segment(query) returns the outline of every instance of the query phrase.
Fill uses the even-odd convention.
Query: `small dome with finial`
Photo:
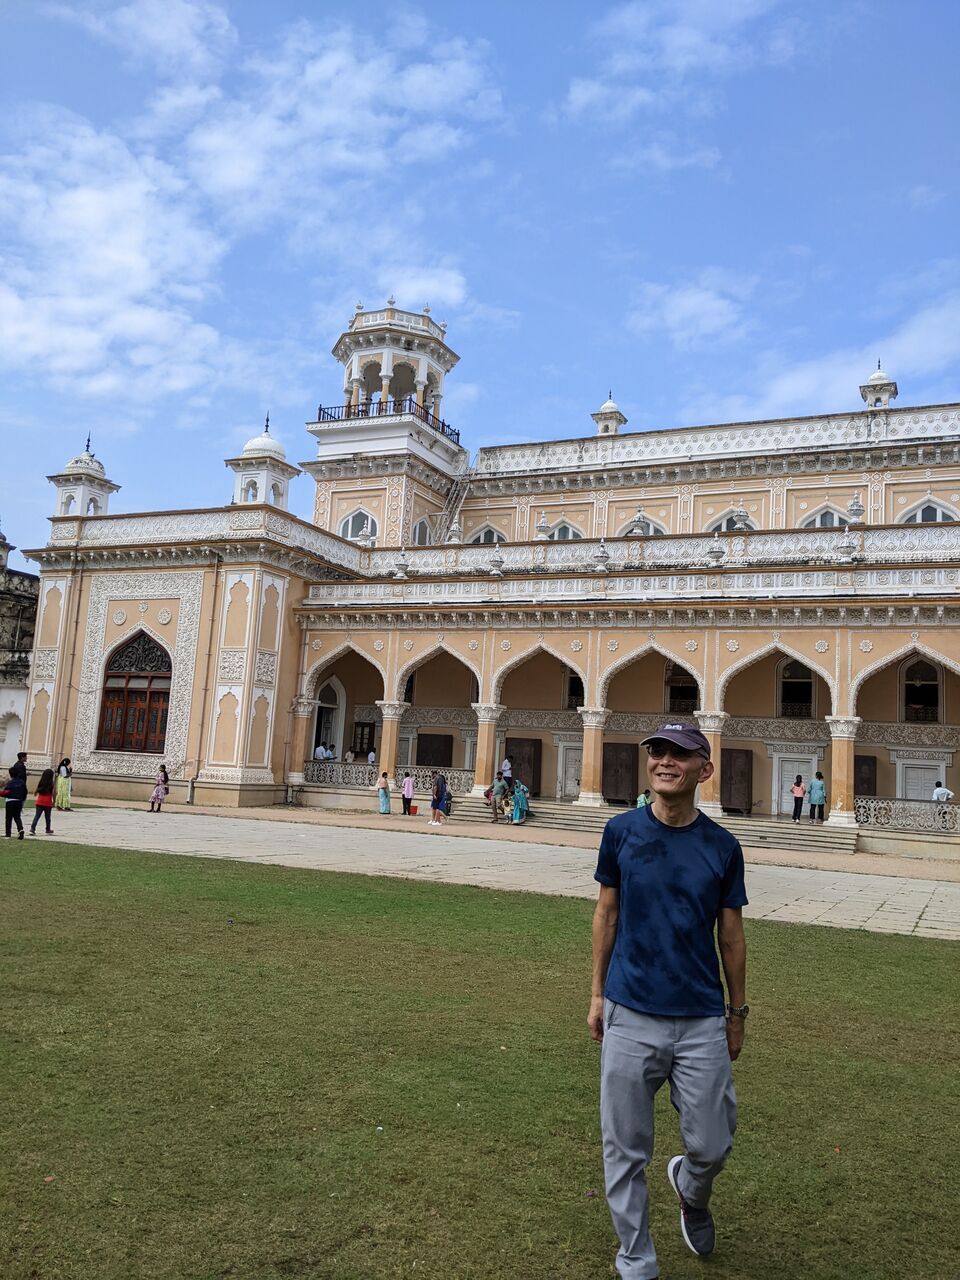
[[[612,388],[608,393],[608,400],[601,405],[599,412],[604,413],[620,413],[619,407],[612,397]]]
[[[64,474],[105,476],[105,467],[95,456],[90,447],[91,439],[88,433],[84,451],[68,461],[63,470]]]
[[[265,421],[264,432],[250,439],[245,445],[242,452],[244,457],[269,456],[282,461],[286,460],[285,450],[278,440],[270,434],[269,412]]]
[[[882,369],[880,360],[878,359],[877,364],[877,368],[869,378],[867,382],[874,384],[890,382],[890,380],[886,374]]]

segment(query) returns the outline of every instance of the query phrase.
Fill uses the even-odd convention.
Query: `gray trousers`
[[[651,1016],[605,1000],[601,1066],[601,1111],[606,1197],[621,1246],[617,1258],[618,1274],[625,1280],[650,1280],[658,1275],[656,1255],[648,1224],[648,1199],[645,1171],[651,1159],[654,1141],[654,1097],[664,1081],[669,1080],[671,1101],[678,1113],[685,1156],[677,1178],[682,1195],[692,1205],[706,1208],[715,1178],[731,1152],[736,1125],[736,1101],[723,1017],[681,1018]]]

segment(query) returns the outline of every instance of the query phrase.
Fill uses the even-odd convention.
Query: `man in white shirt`
[[[327,758],[325,746],[321,743],[316,746],[314,753],[314,757],[315,761],[323,761]]]
[[[367,757],[368,764],[372,766],[376,764],[376,752],[372,747]]]
[[[507,791],[511,792],[513,787],[512,768],[512,761],[511,757],[507,755],[504,759],[500,771],[504,781],[507,785]]]
[[[948,788],[941,782],[936,785],[934,789],[931,797],[933,801],[945,803],[953,799],[955,793]]]

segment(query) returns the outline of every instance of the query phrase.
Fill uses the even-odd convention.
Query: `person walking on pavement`
[[[822,772],[817,771],[809,786],[808,795],[810,822],[818,821],[822,825],[824,821],[824,812],[826,800],[826,792],[825,783]]]
[[[150,812],[160,813],[162,805],[169,793],[169,777],[165,764],[161,764],[155,779],[155,786],[150,797]]]
[[[441,826],[447,821],[448,793],[446,779],[442,772],[438,771],[434,776],[431,800],[431,817],[428,825]]]
[[[390,815],[390,784],[387,772],[383,771],[380,776],[377,784],[378,794],[379,810],[380,814]]]
[[[51,812],[54,801],[54,771],[46,768],[41,775],[37,785],[35,796],[35,811],[30,830],[30,835],[35,835],[38,824],[42,816],[45,820],[45,832],[49,835],[54,834],[51,824]]]
[[[414,793],[414,781],[409,771],[405,771],[403,781],[401,787],[402,809],[403,815],[410,816],[411,810],[411,805]]]
[[[63,758],[57,766],[55,784],[55,803],[58,811],[70,811],[72,806],[71,799],[71,786],[72,770],[70,758]]]
[[[19,840],[25,838],[22,820],[22,809],[27,797],[25,753],[19,753],[16,763],[8,769],[9,778],[2,792],[5,799],[5,838],[11,837],[13,825],[17,826]]]
[[[491,804],[492,816],[491,821],[495,823],[499,821],[507,792],[507,784],[503,776],[502,772],[498,772],[492,788],[490,803]]]
[[[622,1280],[652,1280],[660,1274],[649,1229],[646,1170],[653,1153],[655,1094],[668,1079],[685,1150],[668,1161],[666,1176],[679,1201],[682,1238],[693,1253],[707,1255],[715,1248],[715,1225],[708,1206],[713,1183],[731,1152],[736,1123],[736,1104],[731,1065],[742,1051],[746,1016],[746,951],[741,912],[746,903],[743,855],[737,839],[695,808],[695,789],[713,775],[709,741],[698,728],[668,723],[644,741],[653,803],[610,819],[603,833],[595,876],[601,887],[593,920],[593,986],[587,1021],[593,1039],[601,1042],[601,1120],[607,1201],[620,1244],[615,1266]],[[726,982],[726,1004],[716,946]]]
[[[803,782],[802,775],[795,775],[795,782],[791,788],[791,793],[794,803],[792,819],[795,823],[799,823],[802,817],[803,803],[807,788]]]

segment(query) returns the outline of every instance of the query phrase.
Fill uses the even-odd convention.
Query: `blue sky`
[[[960,252],[957,245],[958,8],[944,1],[639,0],[623,4],[356,4],[237,0],[0,0],[0,426],[5,444],[0,523],[20,548],[44,543],[55,492],[43,478],[82,448],[86,434],[121,490],[110,508],[121,512],[222,504],[233,492],[223,461],[259,430],[266,411],[294,463],[313,453],[303,425],[318,405],[338,402],[341,383],[329,350],[357,302],[432,308],[462,360],[447,382],[444,410],[467,446],[593,433],[589,415],[612,389],[633,430],[858,408],[858,387],[880,356],[908,405],[960,401]],[[305,475],[293,484],[292,509],[309,514],[312,483]]]

